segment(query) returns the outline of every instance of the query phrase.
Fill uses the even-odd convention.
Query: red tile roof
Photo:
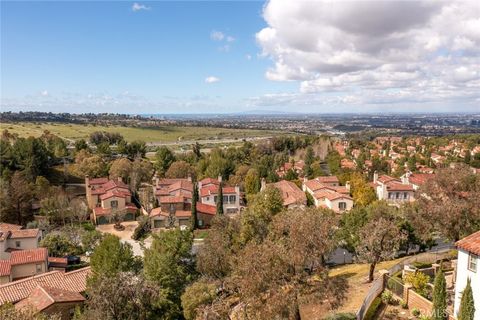
[[[200,196],[203,197],[218,194],[218,186],[214,185],[210,185],[206,187],[202,187],[200,190]],[[222,190],[224,195],[227,194],[236,194],[236,190],[235,187],[223,187]]]
[[[23,228],[21,225],[10,224],[6,223],[0,223],[0,231],[3,232],[17,230],[19,230]]]
[[[72,302],[82,302],[86,300],[80,293],[61,289],[44,286],[39,285],[33,290],[28,297],[22,300],[15,305],[15,308],[19,309],[27,307],[32,307],[38,311],[42,311],[50,306],[55,303]]]
[[[100,199],[103,200],[113,197],[126,198],[130,196],[131,194],[130,192],[126,192],[121,189],[114,189],[116,190],[111,190],[100,196]]]
[[[35,238],[37,237],[39,233],[39,229],[23,229],[21,230],[15,230],[11,232],[11,236],[10,237],[11,239],[24,238]]]
[[[320,176],[315,179],[322,183],[339,183],[339,181],[337,177],[335,176]]]
[[[182,196],[162,196],[159,198],[159,202],[162,203],[183,203],[185,200],[186,199]]]
[[[0,276],[5,276],[10,275],[11,267],[10,261],[8,260],[0,260]]]
[[[218,185],[221,183],[217,180],[219,179],[209,178],[205,178],[200,181],[202,185],[203,186],[211,184]]]
[[[49,266],[60,267],[67,267],[68,263],[68,262],[67,258],[53,257],[48,257],[48,260]]]
[[[89,185],[97,185],[104,184],[108,182],[108,178],[104,177],[100,178],[97,178],[89,179]]]
[[[470,252],[477,255],[480,255],[480,231],[477,231],[477,232],[470,235],[456,242],[457,249],[458,248]]]
[[[216,213],[216,206],[206,204],[200,203],[202,202],[197,202],[197,206],[196,207],[198,212],[211,215],[215,215]]]
[[[46,262],[48,257],[48,250],[45,248],[38,248],[34,249],[22,250],[12,252],[10,258],[10,265],[16,265],[27,264],[39,262]]]
[[[391,181],[396,181],[400,182],[400,180],[386,175],[384,175],[380,176],[377,180],[377,182],[384,184]]]
[[[413,187],[412,185],[404,184],[394,181],[387,183],[387,190],[390,191],[414,191]]]
[[[281,181],[271,184],[274,187],[280,190],[282,195],[283,201],[283,205],[286,206],[293,204],[306,204],[307,199],[305,193],[294,183],[290,181],[285,180],[281,180]]]
[[[84,292],[86,287],[86,281],[87,277],[90,273],[90,267],[86,267],[70,272],[66,273],[59,271],[53,271],[1,285],[0,286],[0,305],[6,302],[15,303],[23,299],[27,298],[30,294],[38,285],[45,286],[76,292]]]
[[[410,175],[408,179],[411,184],[414,184],[418,186],[422,185],[428,180],[436,176],[434,175],[436,174],[420,173],[414,173]]]

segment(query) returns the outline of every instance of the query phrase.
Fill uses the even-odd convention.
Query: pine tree
[[[436,275],[434,283],[433,299],[432,320],[447,320],[447,314],[446,307],[447,309],[446,294],[447,294],[446,289],[446,282],[445,277],[441,269]]]
[[[195,183],[194,181],[193,186],[194,184],[192,197],[191,214],[191,227],[192,231],[196,229],[198,227],[197,208],[197,202],[199,197],[198,194],[198,187],[196,181]]]
[[[224,214],[223,207],[223,183],[220,183],[218,191],[217,200],[217,204],[216,202],[217,207],[216,214],[218,215],[222,215]]]
[[[306,153],[304,161],[305,164],[304,171],[305,176],[310,179],[313,178],[313,171],[311,167],[312,163],[313,164],[315,156],[314,153],[313,149],[310,145],[306,150]]]
[[[474,320],[475,310],[473,295],[470,278],[468,278],[466,287],[462,293],[460,308],[458,315],[458,320]]]

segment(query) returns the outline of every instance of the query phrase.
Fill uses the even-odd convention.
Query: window
[[[223,196],[223,201],[224,203],[228,203],[228,196]]]
[[[36,271],[37,273],[41,273],[42,271],[42,265],[40,264],[36,264]]]
[[[478,256],[477,256],[473,254],[469,254],[468,265],[468,269],[473,272],[476,272],[477,270]]]
[[[206,197],[206,201],[209,201],[209,197]]]
[[[399,199],[400,198],[400,194],[398,191],[396,194],[396,199]]]
[[[231,203],[235,203],[236,201],[236,196],[234,195],[230,195],[229,198],[229,202]]]
[[[346,202],[339,202],[339,209],[342,211],[346,210]]]
[[[214,201],[216,204],[217,200],[217,196],[214,196]]]
[[[21,246],[21,241],[15,241],[16,248],[20,248]]]
[[[392,199],[393,198],[392,193],[389,192],[388,195],[388,199]]]
[[[118,201],[117,200],[113,200],[112,202],[111,200],[111,207],[114,208],[118,208]]]

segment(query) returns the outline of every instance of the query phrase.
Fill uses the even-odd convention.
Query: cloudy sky
[[[336,112],[409,112],[480,111],[480,1],[303,1],[271,0],[266,2],[252,1],[237,2],[227,1],[150,2],[100,1],[79,2],[67,1],[1,1],[1,110],[21,111],[152,113],[218,113],[257,110],[327,113]]]

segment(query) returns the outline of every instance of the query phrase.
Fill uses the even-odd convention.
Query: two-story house
[[[303,191],[309,193],[313,198],[315,206],[328,208],[336,212],[342,212],[350,210],[353,206],[353,200],[350,196],[350,188],[348,183],[347,186],[340,186],[337,176],[328,176],[326,177],[320,177],[309,180],[305,179],[302,185]]]
[[[415,191],[416,191],[430,179],[432,179],[436,175],[432,173],[413,173],[409,171],[400,177],[403,184],[408,184],[412,186]]]
[[[109,180],[106,178],[89,179],[87,175],[85,178],[86,191],[86,195],[88,206],[92,211],[91,219],[97,224],[105,224],[113,222],[114,214],[118,213],[122,215],[124,221],[134,221],[137,211],[137,207],[132,202],[132,195],[128,186],[123,182],[121,178]]]
[[[149,215],[151,219],[153,228],[185,227],[190,226],[191,220],[191,215],[193,187],[192,179],[157,179],[155,187],[155,195],[159,206],[151,211]],[[205,178],[197,183],[199,194],[199,198],[196,205],[197,211],[197,220],[200,227],[208,226],[216,213],[216,206],[221,179]],[[240,200],[241,194],[238,186],[232,187],[222,186],[223,198],[223,206],[225,214],[234,214],[240,212]]]
[[[377,198],[380,200],[384,200],[393,205],[399,205],[403,203],[410,202],[415,200],[414,195],[414,187],[410,184],[404,184],[401,180],[387,175],[383,175],[379,177],[377,172],[375,172],[374,175],[373,185],[376,192]]]
[[[23,227],[19,225],[10,224],[6,223],[0,223],[0,259],[9,259],[12,251],[32,249],[38,248],[38,245],[42,237],[42,232],[38,229],[23,229]]]
[[[474,320],[480,320],[480,230],[462,239],[456,243],[458,253],[456,270],[455,287],[454,315],[458,315],[463,290],[464,290],[467,283],[467,279],[470,279],[475,306],[475,313]]]

